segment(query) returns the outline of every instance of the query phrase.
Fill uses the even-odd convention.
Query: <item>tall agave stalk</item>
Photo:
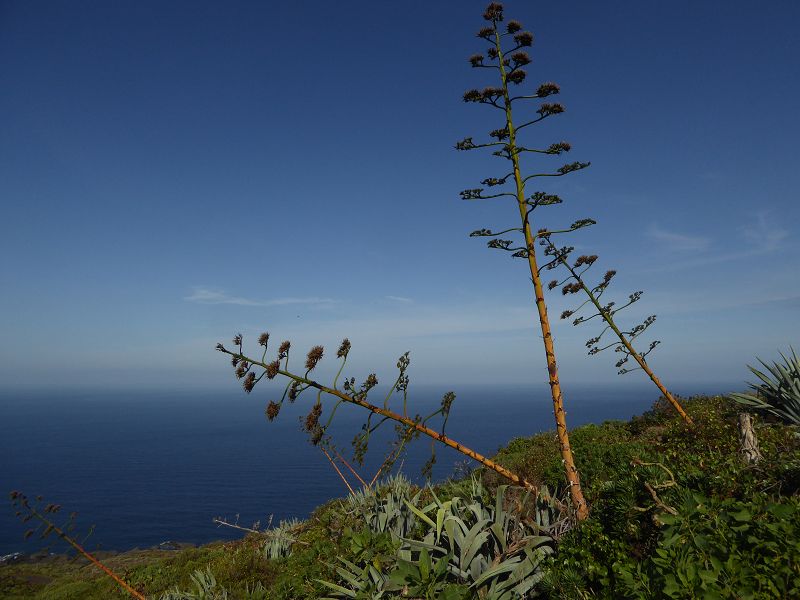
[[[490,43],[486,56],[479,54],[469,58],[474,68],[494,69],[499,79],[500,87],[488,87],[481,91],[474,89],[464,93],[464,101],[487,104],[503,111],[505,125],[489,134],[497,141],[476,145],[469,136],[456,145],[457,150],[469,150],[487,147],[499,148],[493,154],[509,161],[512,170],[500,177],[489,177],[482,182],[486,187],[501,186],[511,178],[514,190],[485,194],[483,188],[469,189],[461,192],[462,199],[471,200],[510,197],[515,200],[521,225],[495,233],[487,229],[475,231],[472,236],[491,236],[489,247],[516,252],[514,256],[526,259],[528,263],[544,348],[559,445],[563,464],[577,518],[583,520],[589,515],[570,443],[553,339],[535,247],[536,236],[531,229],[530,214],[536,207],[562,202],[557,196],[538,192],[528,197],[525,184],[535,177],[560,177],[587,167],[589,163],[576,162],[564,165],[554,173],[539,173],[523,176],[520,161],[521,153],[532,153],[558,155],[570,149],[570,145],[562,141],[542,150],[524,147],[518,143],[518,135],[521,130],[565,110],[560,104],[541,103],[537,111],[538,117],[519,125],[514,124],[514,104],[523,101],[536,101],[558,93],[560,88],[554,83],[544,83],[532,95],[513,95],[509,88],[510,84],[519,85],[527,76],[522,67],[532,61],[523,49],[532,45],[534,36],[528,31],[523,31],[521,23],[511,20],[502,30],[503,10],[501,3],[490,3],[482,17],[491,25],[481,29],[477,35]],[[512,248],[512,241],[493,237],[513,231],[521,233],[524,238],[524,247]],[[503,44],[511,36],[513,47],[504,50]],[[484,64],[488,56],[492,64]]]

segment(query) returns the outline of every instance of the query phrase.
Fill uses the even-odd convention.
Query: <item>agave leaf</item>
[[[406,500],[405,499],[405,503],[412,512],[420,518],[431,527],[435,527],[434,521],[430,519],[424,511],[427,511],[435,505],[430,505],[422,510],[419,509]]]

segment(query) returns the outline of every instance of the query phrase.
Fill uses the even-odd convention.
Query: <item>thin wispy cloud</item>
[[[290,297],[262,300],[248,298],[231,295],[221,290],[198,287],[193,289],[192,293],[188,296],[184,297],[184,300],[200,304],[213,305],[221,305],[219,304],[244,306],[263,307],[293,305],[324,305],[334,303],[334,300],[329,298],[313,297]]]
[[[738,243],[738,250],[720,253],[711,253],[688,260],[679,262],[671,262],[654,270],[663,271],[669,271],[687,268],[694,268],[744,259],[774,253],[782,247],[784,240],[789,237],[789,232],[769,220],[767,212],[761,212],[756,214],[748,224],[739,227],[744,243]]]
[[[697,236],[663,230],[656,226],[651,226],[647,232],[647,236],[652,239],[668,248],[669,250],[683,252],[693,252],[702,251],[708,249],[711,244],[711,239],[703,236]]]
[[[750,244],[753,249],[758,252],[771,252],[777,250],[780,246],[783,240],[788,237],[789,233],[788,231],[768,222],[767,213],[761,212],[756,215],[754,222],[742,227],[742,232],[746,241]]]
[[[390,295],[386,295],[385,298],[396,302],[407,303],[412,303],[413,299],[406,297]]]

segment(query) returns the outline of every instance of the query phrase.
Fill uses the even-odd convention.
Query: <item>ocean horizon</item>
[[[167,541],[197,544],[241,537],[243,532],[213,524],[213,517],[223,517],[246,526],[291,518],[305,519],[319,505],[348,491],[320,449],[310,445],[298,422],[311,406],[310,397],[302,396],[294,405],[286,404],[275,422],[267,422],[263,410],[273,395],[258,388],[251,396],[235,390],[224,392],[148,392],[56,391],[0,393],[0,492],[17,490],[63,506],[63,515],[78,512],[76,534],[79,540],[94,526],[87,548],[114,550],[151,547]],[[490,385],[458,388],[446,434],[489,457],[512,439],[554,429],[548,386]],[[649,410],[659,395],[656,389],[641,383],[564,387],[569,427],[615,419],[626,419]],[[18,522],[8,501],[0,513],[0,555],[16,552],[34,552],[45,547],[35,536],[24,542],[23,535],[29,525]],[[358,407],[341,406],[332,429],[334,440],[349,461],[351,454],[350,442],[366,416]],[[423,438],[411,442],[408,453],[398,465],[409,478],[422,483],[420,469],[430,456],[431,441]],[[394,431],[391,422],[375,435],[364,465],[357,470],[370,480],[382,461]],[[409,412],[425,414],[435,409],[447,387],[415,385],[410,392]],[[440,481],[463,469],[464,456],[437,443],[433,480]],[[680,395],[725,394],[738,386],[727,384],[689,384],[673,388]]]

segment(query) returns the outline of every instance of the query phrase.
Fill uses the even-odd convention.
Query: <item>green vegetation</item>
[[[552,432],[513,440],[495,456],[540,486],[536,501],[523,489],[508,485],[494,470],[478,470],[468,477],[420,490],[401,477],[319,507],[306,522],[290,523],[241,540],[176,551],[135,551],[106,558],[102,561],[149,598],[263,598],[276,599],[345,598],[520,598],[523,591],[545,598],[784,598],[800,596],[800,443],[793,428],[767,416],[755,424],[763,459],[749,466],[739,455],[737,427],[738,403],[719,397],[696,397],[682,402],[696,424],[691,431],[665,401],[628,422],[613,421],[581,427],[570,432],[591,510],[588,520],[578,523],[567,499],[558,443]],[[1,597],[54,599],[127,597],[120,588],[94,566],[60,559],[0,566]],[[214,581],[204,595],[197,590]]]
[[[760,380],[761,384],[749,384],[755,394],[732,394],[731,398],[739,403],[755,409],[769,413],[789,424],[800,425],[800,359],[792,348],[791,357],[787,357],[782,354],[783,364],[776,362],[770,365],[759,359],[762,365],[769,371],[770,375],[750,366],[748,367]]]

